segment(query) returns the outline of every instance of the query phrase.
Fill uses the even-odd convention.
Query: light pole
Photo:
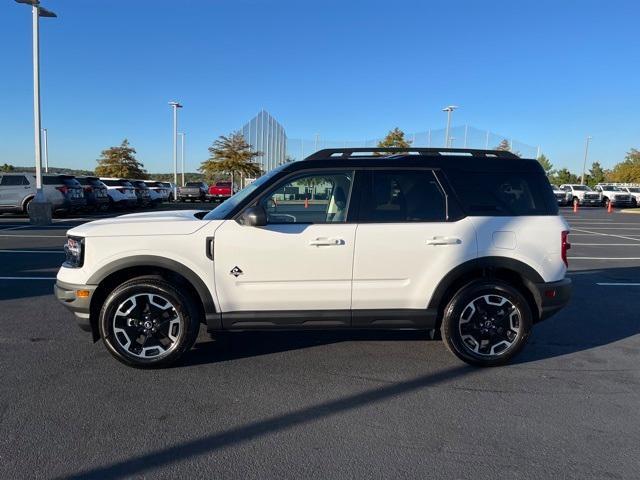
[[[181,139],[181,165],[182,185],[184,188],[185,184],[185,133],[183,132],[179,132],[178,135],[180,135]]]
[[[42,157],[41,134],[40,88],[39,61],[39,17],[52,18],[56,17],[56,14],[40,6],[39,0],[14,0],[18,3],[32,5],[33,54],[33,70],[34,124],[35,156],[36,182],[36,194],[33,200],[28,204],[28,212],[31,224],[44,225],[51,223],[51,205],[47,202],[42,189]]]
[[[47,133],[48,133],[46,128],[43,128],[42,130],[44,149],[45,174],[46,173],[48,173],[49,162],[48,159],[48,140]]]
[[[590,142],[592,138],[591,136],[587,136],[586,139],[585,151],[583,165],[581,180],[581,185],[585,185],[585,176],[588,153]]]
[[[447,149],[450,145],[449,135],[450,129],[451,120],[452,112],[459,107],[454,105],[450,105],[442,109],[443,112],[447,112],[447,123],[445,133],[445,146]]]
[[[177,199],[177,149],[177,109],[183,107],[181,104],[175,101],[168,102],[172,108],[173,114],[173,153],[174,175],[174,201],[178,200]]]

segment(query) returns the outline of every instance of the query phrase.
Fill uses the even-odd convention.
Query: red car
[[[207,198],[211,201],[223,201],[227,199],[232,196],[231,182],[225,181],[219,181],[209,187]]]

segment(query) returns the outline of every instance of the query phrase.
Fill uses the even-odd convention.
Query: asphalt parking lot
[[[53,278],[63,258],[62,249],[66,229],[89,219],[62,218],[47,228],[31,227],[25,218],[0,215],[0,478],[318,478],[515,478],[638,479],[640,460],[640,215],[585,208],[576,213],[562,209],[571,226],[570,275],[574,282],[574,297],[567,309],[535,328],[528,346],[513,365],[487,370],[465,366],[425,333],[395,332],[238,334],[212,340],[203,331],[195,348],[178,367],[154,372],[124,367],[76,326],[73,317],[52,295]]]

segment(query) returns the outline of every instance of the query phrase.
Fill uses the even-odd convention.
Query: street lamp
[[[48,159],[48,133],[46,128],[42,129],[44,151],[45,173],[48,173],[49,162]]]
[[[445,134],[445,146],[447,149],[450,145],[449,133],[450,131],[451,116],[453,111],[458,108],[458,106],[452,105],[451,105],[442,109],[443,112],[447,112],[447,122]]]
[[[28,204],[28,212],[31,224],[42,225],[46,225],[51,223],[51,204],[47,202],[42,189],[42,156],[41,133],[40,90],[39,59],[39,17],[52,18],[56,18],[56,14],[40,6],[39,0],[14,0],[18,3],[30,5],[32,9],[33,53],[34,121],[35,157],[36,181],[36,194],[33,200]]]
[[[591,136],[587,136],[586,139],[585,151],[583,165],[581,181],[581,185],[585,185],[585,177],[586,167],[588,155],[589,145],[592,138]]]
[[[177,109],[183,107],[181,104],[175,101],[172,101],[168,103],[172,107],[173,113],[173,152],[174,174],[174,202],[177,198]]]
[[[181,138],[181,163],[182,183],[183,188],[185,185],[185,133],[183,132],[179,132],[178,134]]]

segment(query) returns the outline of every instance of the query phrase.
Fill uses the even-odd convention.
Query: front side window
[[[25,176],[19,175],[6,175],[1,178],[0,185],[6,186],[29,185],[29,181]]]
[[[360,220],[364,222],[384,223],[389,222],[446,222],[446,198],[432,170],[393,170],[391,171],[372,171],[368,198],[362,202],[361,207]]]
[[[353,180],[353,172],[333,172],[329,171],[303,175],[282,183],[260,200],[260,204],[266,211],[269,224],[295,223],[300,224],[331,223],[346,222],[349,202]]]

